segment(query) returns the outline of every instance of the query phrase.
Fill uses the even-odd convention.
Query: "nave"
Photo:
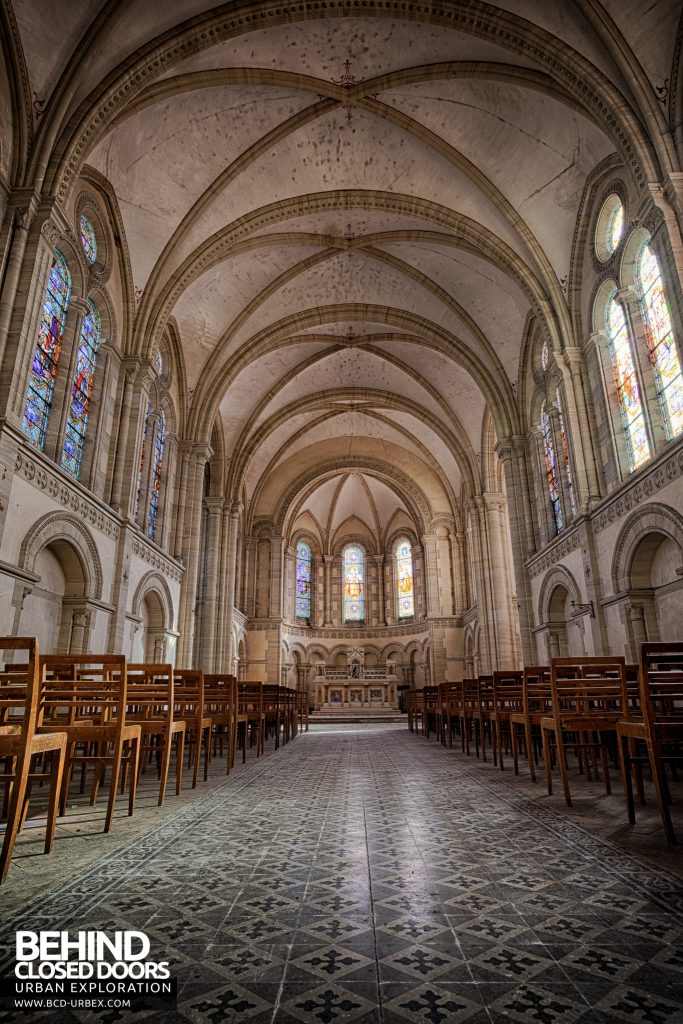
[[[167,959],[178,984],[177,1009],[140,1017],[148,1021],[323,1022],[410,1022],[491,1024],[504,1021],[597,1024],[680,1021],[683,1001],[683,884],[674,853],[662,856],[660,839],[648,848],[647,835],[657,827],[656,809],[641,818],[641,850],[625,848],[609,821],[609,803],[586,783],[574,808],[566,809],[561,797],[530,797],[533,787],[398,726],[315,726],[281,749],[257,760],[253,752],[228,780],[212,774],[208,789],[161,820],[147,808],[143,830],[112,852],[118,828],[101,841],[100,860],[80,869],[76,859],[39,899],[4,917],[2,974],[7,966],[16,928],[142,930],[151,938],[151,959]],[[19,874],[23,888],[53,858],[19,856],[5,890],[15,906]],[[113,1022],[122,1019],[115,1010],[59,1019]]]

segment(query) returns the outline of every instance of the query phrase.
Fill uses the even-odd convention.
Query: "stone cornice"
[[[297,637],[313,639],[344,640],[364,640],[376,638],[397,638],[404,636],[428,635],[429,625],[427,621],[410,625],[394,626],[362,627],[349,629],[329,627],[315,628],[291,626],[283,626],[283,637]],[[260,628],[249,622],[248,629]]]
[[[564,531],[539,553],[535,555],[526,563],[530,578],[532,578],[547,570],[567,555],[580,547],[581,539],[577,521],[570,528]]]
[[[71,481],[66,475],[61,473],[54,464],[39,452],[20,442],[15,465],[15,472],[34,487],[39,490],[46,492],[57,502],[107,537],[115,540],[119,539],[121,521],[112,514],[110,510],[75,481]]]
[[[592,510],[591,519],[593,533],[597,535],[613,523],[627,514],[675,480],[683,475],[683,441],[678,441],[675,445],[669,446],[646,467],[634,474],[634,478],[626,481],[621,487]]]
[[[139,537],[134,537],[131,547],[132,553],[160,572],[170,578],[180,582],[184,572],[184,568],[179,562],[164,554],[153,544]]]

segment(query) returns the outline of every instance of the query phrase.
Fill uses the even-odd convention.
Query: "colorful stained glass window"
[[[576,514],[576,506],[575,502],[573,481],[570,464],[569,449],[565,427],[561,401],[559,392],[556,397],[558,412],[559,427],[561,437],[562,455],[565,467],[567,484],[569,493],[569,500],[572,513]]]
[[[155,366],[159,377],[163,377],[163,359],[161,351],[157,350],[155,357]]]
[[[56,259],[50,274],[42,309],[37,341],[25,403],[22,425],[23,430],[31,440],[41,448],[44,446],[63,334],[71,290],[71,277],[66,261],[60,252],[56,250]]]
[[[653,366],[656,386],[668,439],[676,436],[683,428],[683,376],[657,257],[649,246],[645,244],[639,258],[637,274],[639,294],[650,357]]]
[[[541,425],[544,449],[547,483],[555,532],[559,533],[563,527],[563,523],[559,481],[559,472],[552,430],[552,423],[550,414],[544,409],[542,415]]]
[[[343,608],[345,621],[363,621],[365,617],[364,564],[364,551],[357,545],[350,545],[344,550],[343,561]]]
[[[139,511],[142,492],[142,485],[145,460],[145,456],[147,437],[150,419],[151,406],[148,401],[146,411],[140,459],[136,499],[135,510],[135,514],[136,520]]]
[[[75,479],[79,478],[85,442],[95,368],[101,336],[101,320],[97,309],[92,300],[88,300],[88,311],[82,321],[76,367],[71,392],[71,398],[61,462],[62,468]]]
[[[296,617],[309,620],[311,616],[311,590],[312,558],[310,546],[304,542],[299,542],[296,551]]]
[[[412,555],[412,549],[409,541],[405,539],[399,542],[396,549],[396,565],[398,600],[398,618],[406,618],[414,615],[415,608],[414,601],[414,585]]]
[[[152,455],[152,474],[147,519],[147,534],[153,541],[156,536],[161,484],[161,475],[163,460],[166,428],[165,423],[165,417],[162,410],[157,420]]]
[[[95,264],[97,257],[97,245],[95,233],[93,225],[85,215],[81,215],[79,219],[79,228],[81,241],[88,263],[91,265]]]
[[[606,242],[607,248],[610,254],[615,252],[619,244],[623,232],[624,220],[624,209],[621,203],[617,202],[609,217],[606,232]]]
[[[627,445],[629,463],[632,470],[636,469],[650,458],[650,449],[639,386],[628,331],[622,306],[612,297],[607,304],[606,315],[606,329],[612,362],[614,367],[616,388]]]

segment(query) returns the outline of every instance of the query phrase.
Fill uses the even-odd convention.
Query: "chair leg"
[[[170,762],[172,747],[172,734],[168,733],[165,737],[164,742],[164,748],[162,754],[160,770],[160,782],[158,800],[158,806],[162,805],[164,801],[170,766]]]
[[[668,787],[664,774],[662,758],[659,749],[655,750],[652,742],[648,740],[647,745],[654,785],[658,804],[667,840],[671,845],[676,844],[676,839],[667,799]]]
[[[566,753],[563,737],[560,731],[560,735],[556,735],[557,754],[565,799],[567,805],[571,807],[571,796],[569,786],[568,771]]]
[[[180,794],[182,782],[183,763],[184,753],[184,743],[185,735],[184,730],[182,730],[176,734],[177,738],[176,745],[176,796]]]
[[[141,751],[142,737],[134,737],[130,742],[129,760],[131,761],[130,768],[129,809],[129,816],[132,816],[134,812],[137,789],[138,768],[141,756]]]
[[[123,754],[123,745],[120,739],[114,746],[112,765],[112,777],[110,785],[108,803],[104,831],[107,834],[111,829],[113,819],[118,787],[118,782],[121,766],[121,761]]]
[[[531,726],[529,722],[526,722],[524,727],[527,757],[529,765],[531,779],[535,784],[536,780],[536,776],[534,752],[532,741]]]
[[[51,853],[54,844],[59,798],[65,762],[65,748],[52,752],[53,760],[50,787],[44,853]]]
[[[635,811],[632,780],[629,741],[627,737],[621,736],[621,771],[627,810],[628,821],[631,825],[635,824]]]
[[[21,810],[23,806],[31,759],[30,751],[26,750],[19,757],[17,761],[17,768],[9,804],[7,824],[0,859],[0,883],[6,879],[17,835]]]
[[[553,790],[552,771],[550,753],[550,746],[548,730],[542,728],[542,740],[543,754],[548,794],[552,795]]]

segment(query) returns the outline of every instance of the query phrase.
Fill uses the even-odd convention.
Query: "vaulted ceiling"
[[[179,337],[190,402],[185,433],[208,438],[219,416],[231,488],[251,502],[279,466],[343,459],[349,451],[372,451],[377,463],[419,461],[442,479],[442,490],[456,504],[464,484],[471,492],[481,488],[480,454],[490,417],[499,435],[519,429],[515,390],[529,314],[539,315],[554,346],[573,342],[565,295],[577,215],[586,177],[615,150],[632,173],[658,174],[657,155],[639,141],[635,81],[654,90],[670,72],[680,4],[661,0],[645,5],[634,0],[510,0],[413,5],[366,2],[210,5],[204,0],[120,0],[15,0],[14,7],[32,88],[65,127],[45,175],[50,188],[68,190],[77,156],[105,176],[115,191],[124,227],[138,306],[131,348],[149,356],[170,319]],[[319,510],[319,494],[307,498],[310,513],[329,520],[330,508]],[[334,500],[338,509],[352,492],[348,481]],[[629,63],[628,46],[640,55],[637,74]]]

